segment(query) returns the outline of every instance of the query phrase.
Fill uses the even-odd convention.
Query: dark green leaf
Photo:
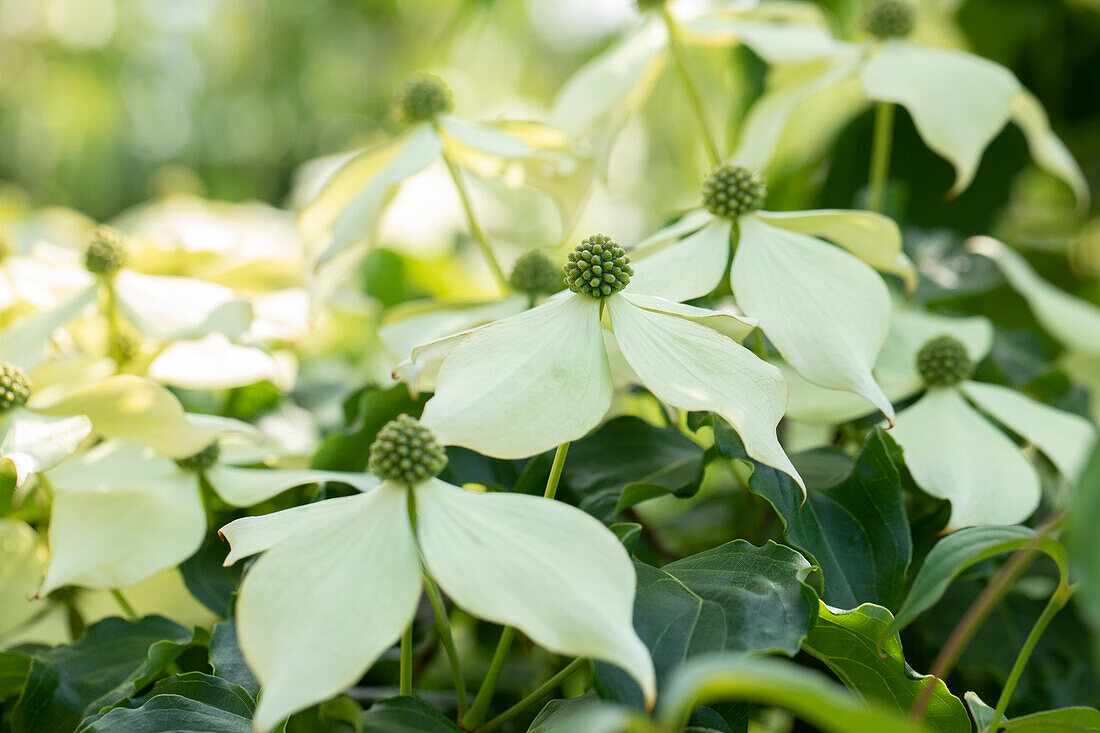
[[[235,621],[230,620],[216,623],[212,629],[209,658],[210,664],[217,676],[241,686],[255,698],[260,688],[260,684],[245,661],[238,644]]]
[[[179,568],[186,587],[197,600],[221,618],[226,618],[231,614],[234,595],[239,585],[244,565],[239,563],[229,567],[223,566],[227,551],[227,545],[219,536],[217,532],[210,532],[197,552],[182,563]]]
[[[346,430],[329,434],[322,442],[311,462],[311,468],[326,470],[363,471],[367,466],[370,445],[378,431],[389,421],[404,413],[418,417],[423,407],[423,401],[413,399],[405,385],[399,383],[386,390],[369,387],[359,393],[351,410],[353,418],[349,417],[351,424]]]
[[[80,728],[78,733],[164,733],[170,731],[174,733],[252,733],[251,714],[243,715],[221,709],[208,703],[178,694],[157,694],[138,708],[115,708],[99,719]]]
[[[898,475],[891,460],[883,431],[875,427],[854,462],[832,450],[816,451],[795,456],[794,460],[809,487],[805,502],[802,491],[787,474],[755,462],[749,489],[770,502],[784,522],[786,541],[810,554],[823,573],[823,598],[827,603],[842,608],[852,608],[866,602],[892,607],[901,595],[912,550],[911,537]],[[728,425],[721,423],[715,432],[729,430]]]
[[[1031,529],[1021,526],[985,526],[962,529],[942,539],[929,553],[916,577],[906,598],[889,629],[889,633],[900,631],[925,610],[936,603],[953,580],[967,568],[983,560],[1022,548],[1034,540],[1035,534]],[[1065,550],[1058,542],[1044,538],[1038,545],[1039,549],[1053,558],[1061,568],[1065,568]]]
[[[1028,733],[1082,733],[1100,730],[1100,710],[1082,706],[1075,706],[1039,712],[1001,721],[998,727],[998,731],[1024,731]],[[979,731],[985,731],[992,719],[995,710],[983,701],[974,692],[967,692],[965,698]]]
[[[12,653],[0,653],[0,701],[18,694],[22,691],[30,670],[31,658],[25,654],[10,652]]]
[[[931,677],[916,674],[907,666],[898,633],[891,634],[879,651],[876,644],[894,619],[888,610],[873,604],[864,604],[853,610],[841,612],[822,603],[817,620],[802,648],[826,664],[849,688],[865,698],[878,700],[903,713],[909,711]],[[970,722],[962,702],[951,693],[942,681],[937,680],[924,718],[934,729],[943,733],[969,733]]]
[[[593,434],[571,446],[562,476],[562,483],[575,495],[581,508],[609,523],[622,511],[650,498],[670,494],[680,497],[693,496],[698,490],[704,470],[704,450],[676,429],[655,426],[635,417],[619,417],[608,422]]]
[[[425,733],[458,733],[461,729],[452,721],[422,701],[411,697],[396,697],[378,701],[363,714],[361,733],[402,733],[415,730]]]
[[[527,733],[576,733],[581,730],[587,733],[617,733],[627,729],[626,724],[635,717],[632,712],[624,708],[601,701],[594,691],[590,691],[584,695],[574,698],[553,700],[546,704],[531,724]]]
[[[26,686],[12,712],[13,733],[72,730],[82,718],[133,694],[156,678],[189,646],[207,644],[206,633],[200,629],[190,630],[162,617],[151,616],[132,622],[117,618],[109,618],[94,624],[73,644],[28,651],[32,660]]]
[[[660,690],[675,667],[690,657],[720,651],[796,654],[816,617],[818,601],[815,593],[804,581],[812,568],[802,556],[789,548],[770,542],[761,548],[739,539],[713,549],[672,563],[658,569],[636,561],[638,584],[634,613],[634,628],[652,652]],[[640,707],[643,696],[633,681],[622,671],[607,664],[597,664],[597,682],[602,696]]]
[[[1093,657],[1100,666],[1100,544],[1096,536],[1096,518],[1100,516],[1100,446],[1093,453],[1090,461],[1080,479],[1078,489],[1067,518],[1066,542],[1075,575],[1080,584],[1076,602],[1094,631],[1093,640]]]

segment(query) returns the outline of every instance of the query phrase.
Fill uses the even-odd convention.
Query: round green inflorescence
[[[95,229],[90,238],[85,254],[85,266],[88,271],[97,275],[113,275],[125,265],[126,255],[124,244],[120,232],[108,226],[100,226]]]
[[[865,8],[863,16],[863,27],[870,34],[879,39],[885,39],[906,37],[912,32],[916,18],[916,10],[912,0],[870,0]]]
[[[597,299],[607,297],[625,287],[634,273],[630,260],[623,248],[604,235],[593,235],[582,241],[568,256],[568,261],[563,267],[565,284],[574,292],[583,294]]]
[[[452,93],[442,80],[433,75],[423,74],[408,80],[397,93],[395,102],[397,119],[407,124],[413,124],[431,119],[440,114],[450,112],[453,107]]]
[[[562,288],[562,280],[560,270],[543,253],[536,251],[529,251],[516,260],[509,278],[509,284],[515,291],[533,295],[554,293]]]
[[[706,209],[717,216],[733,219],[760,209],[764,205],[767,195],[767,187],[764,177],[759,173],[749,168],[728,163],[722,163],[713,169],[704,181],[702,188],[703,201]]]
[[[211,468],[220,456],[220,445],[215,441],[199,452],[188,457],[175,461],[181,468],[198,471],[202,471]]]
[[[25,405],[31,393],[30,381],[22,369],[6,362],[0,362],[0,414],[10,409]]]
[[[974,366],[963,344],[957,339],[947,334],[929,340],[919,351],[917,357],[917,369],[928,387],[945,387],[955,385],[970,377]]]
[[[399,483],[410,487],[423,482],[439,474],[447,464],[446,452],[429,430],[413,417],[402,413],[396,420],[388,422],[378,433],[370,448],[369,457],[369,471],[377,477]]]

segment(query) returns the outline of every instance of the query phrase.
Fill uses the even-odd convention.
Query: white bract
[[[421,564],[457,605],[476,617],[517,628],[538,644],[559,654],[597,659],[619,665],[636,680],[651,703],[655,696],[655,672],[647,649],[632,627],[635,573],[627,552],[607,528],[583,511],[555,501],[529,495],[470,492],[433,478],[409,488],[389,480],[360,495],[327,500],[267,515],[236,520],[221,530],[232,547],[226,563],[264,552],[246,574],[238,600],[237,625],[242,652],[264,686],[253,722],[260,732],[275,728],[287,715],[334,696],[356,682],[411,624],[422,592]]]
[[[892,435],[904,451],[905,462],[918,485],[929,494],[952,502],[950,529],[987,524],[1017,524],[1027,519],[1040,502],[1039,474],[1011,438],[997,426],[1001,424],[1028,441],[1052,462],[1062,476],[1072,483],[1078,479],[1096,439],[1096,427],[1085,418],[1044,405],[1008,387],[965,379],[952,386],[926,386],[917,367],[917,356],[927,341],[947,334],[963,345],[973,365],[985,358],[992,346],[992,326],[984,317],[951,318],[915,311],[896,311],[891,333],[876,366],[876,375],[896,402],[926,391],[916,402],[898,413]],[[836,424],[866,414],[866,408],[848,394],[820,389],[788,372],[792,398],[789,414],[799,421]]]
[[[570,166],[569,158],[561,151],[566,142],[560,132],[534,122],[508,122],[482,123],[469,121],[453,115],[447,110],[416,122],[398,137],[358,152],[328,178],[319,194],[302,209],[299,221],[311,272],[316,275],[322,271],[347,272],[363,254],[363,245],[369,243],[382,214],[400,184],[442,158],[482,172],[503,173],[507,162],[540,161],[556,171]]]
[[[548,122],[575,137],[592,137],[605,130],[615,131],[630,115],[642,107],[667,64],[669,57],[670,29],[658,3],[650,3],[651,7],[640,11],[634,24],[615,43],[576,72],[561,89],[547,118]],[[813,29],[821,28],[824,20],[819,10],[809,3],[759,3],[755,0],[727,0],[710,3],[677,2],[673,0],[667,6],[673,30],[683,41],[689,44],[726,47],[744,43],[751,47],[776,42],[795,46],[805,39],[816,39]]]
[[[709,410],[729,421],[742,438],[749,455],[802,481],[778,442],[775,431],[786,404],[786,389],[779,371],[736,342],[750,333],[756,322],[735,315],[676,303],[631,282],[627,292],[616,292],[602,299],[570,291],[561,292],[528,311],[421,346],[395,372],[417,389],[434,388],[435,394],[426,404],[421,420],[443,444],[463,446],[494,457],[519,458],[534,455],[581,437],[597,426],[610,407],[614,388],[604,336],[612,339],[636,378],[661,401],[683,410]],[[610,331],[600,326],[604,304]]]
[[[127,440],[110,440],[64,462],[47,473],[55,493],[49,528],[51,556],[41,595],[63,586],[74,585],[92,588],[119,588],[133,585],[186,560],[200,547],[207,530],[207,518],[199,482],[204,480],[224,502],[236,507],[251,506],[298,485],[336,480],[365,489],[378,483],[362,473],[241,467],[236,463],[256,463],[256,452],[245,449],[234,452],[228,444],[219,453],[218,442],[228,435],[255,432],[250,426],[224,418],[188,414],[180,442],[155,449]]]
[[[739,235],[734,241],[734,222],[700,207],[631,249],[636,274],[631,287],[678,301],[707,295],[719,285],[729,266],[731,287],[739,307],[756,322],[788,362],[814,384],[859,394],[893,420],[893,406],[872,375],[872,367],[888,333],[891,305],[888,289],[872,267],[912,279],[912,266],[902,251],[900,231],[890,218],[867,211],[825,210],[797,212],[758,211],[741,215],[737,220]]]
[[[67,390],[60,396],[41,403],[35,399],[36,386],[32,384],[31,402],[0,413],[0,460],[13,466],[19,486],[32,474],[51,468],[75,452],[88,435],[134,440],[172,455],[187,455],[202,449],[210,440],[209,435],[186,422],[178,400],[165,388],[146,379],[129,375],[122,375],[98,380],[91,384],[72,390]]]
[[[1006,67],[962,50],[929,47],[904,38],[853,43],[833,39],[825,28],[807,29],[807,38],[802,43],[776,43],[752,47],[769,65],[781,67],[793,81],[779,85],[759,99],[746,119],[739,145],[731,160],[754,168],[766,168],[774,157],[783,131],[802,106],[818,95],[841,94],[837,90],[854,84],[865,103],[873,101],[899,104],[907,110],[926,145],[953,165],[957,176],[950,194],[957,195],[970,186],[985,148],[1010,120],[1022,129],[1036,164],[1066,182],[1073,190],[1081,207],[1087,208],[1089,194],[1084,176],[1064,144],[1052,131],[1046,114],[1039,102]],[[850,111],[853,116],[863,107],[859,105]]]

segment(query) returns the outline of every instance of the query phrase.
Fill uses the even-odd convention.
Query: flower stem
[[[544,493],[544,497],[550,499],[555,498],[558,486],[570,444],[569,442],[565,442],[557,447],[554,457],[553,462]]]
[[[488,733],[506,722],[537,702],[546,695],[559,686],[567,679],[587,664],[587,660],[583,658],[577,658],[531,693],[499,715],[476,729],[476,733]]]
[[[910,720],[918,721],[922,718],[931,699],[937,680],[944,680],[953,668],[959,657],[977,630],[1003,596],[1026,569],[1039,551],[1043,539],[1061,525],[1064,515],[1056,514],[1039,527],[1034,538],[1012,555],[1008,561],[993,577],[959,621],[934,661],[927,680],[909,713]]]
[[[1016,686],[1033,651],[1048,624],[1066,604],[1073,595],[1075,588],[1067,585],[1059,585],[1042,613],[1035,623],[1016,659],[998,701],[992,718],[985,733],[995,733],[1008,705]]]
[[[482,252],[503,291],[509,291],[508,279],[493,252],[487,237],[478,222],[474,212],[470,195],[461,171],[445,152],[442,157],[447,167],[461,201],[467,220],[471,236]]]
[[[457,698],[457,714],[460,719],[465,715],[467,707],[467,691],[453,639],[453,634],[442,596],[436,584],[422,567],[422,574],[425,588],[431,604],[441,642],[448,657]]]
[[[711,166],[717,166],[722,160],[716,141],[709,128],[700,94],[687,68],[678,30],[667,6],[663,4],[661,8],[662,15],[668,32],[670,53],[676,66],[693,111]]]
[[[413,651],[412,625],[411,622],[401,637],[400,653],[399,694],[405,696],[412,695],[413,687],[412,683],[413,665],[412,655]]]
[[[895,106],[889,102],[878,102],[875,107],[874,125],[869,182],[868,208],[872,211],[882,213],[887,179],[890,164]]]
[[[139,616],[136,611],[119,589],[111,589],[111,593],[114,598],[129,620],[137,620]]]
[[[505,626],[502,631],[488,671],[468,712],[462,719],[462,728],[471,729],[481,724],[485,717],[501,672],[516,633],[513,627]]]

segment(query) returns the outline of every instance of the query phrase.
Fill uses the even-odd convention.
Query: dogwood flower
[[[649,652],[632,627],[635,572],[625,549],[602,523],[575,507],[531,495],[471,492],[434,478],[446,463],[446,453],[430,432],[411,417],[403,416],[381,430],[370,451],[370,471],[358,485],[364,493],[234,521],[221,530],[232,547],[225,564],[264,552],[248,571],[240,589],[236,621],[242,652],[263,686],[253,723],[258,731],[269,731],[292,713],[326,699],[353,685],[411,624],[422,592],[421,565],[460,608],[481,619],[517,628],[535,642],[556,653],[603,660],[624,668],[638,683],[651,703],[655,696],[655,673]]]
[[[632,114],[643,106],[668,62],[670,46],[674,39],[695,45],[730,46],[743,43],[761,52],[778,42],[793,46],[803,37],[817,39],[811,29],[824,28],[824,16],[810,3],[760,3],[756,0],[727,0],[711,3],[651,0],[639,2],[633,25],[618,40],[576,72],[562,87],[547,118],[548,123],[576,138],[591,137],[603,129],[615,130]]]
[[[565,141],[560,133],[540,124],[527,122],[476,123],[452,115],[452,94],[437,77],[425,75],[412,79],[397,95],[397,117],[410,127],[396,138],[358,152],[327,180],[322,190],[301,212],[299,221],[312,271],[350,269],[363,252],[356,246],[368,242],[386,206],[401,183],[436,161],[443,160],[451,167],[457,161],[476,170],[501,173],[505,162],[541,161],[553,168],[567,167],[569,159],[561,151]],[[458,186],[460,171],[451,169]]]
[[[901,251],[901,234],[890,218],[867,211],[821,210],[798,212],[770,212],[761,210],[767,194],[763,176],[747,168],[724,163],[713,170],[703,185],[704,205],[634,247],[635,285],[648,293],[679,301],[707,295],[719,285],[728,267],[731,287],[739,307],[756,322],[788,362],[814,384],[859,394],[893,420],[893,406],[872,376],[872,367],[888,333],[891,304],[887,287],[871,266],[912,279],[912,265]]]
[[[972,181],[985,148],[1010,120],[1022,129],[1036,164],[1072,187],[1080,206],[1086,209],[1089,195],[1083,174],[1065,146],[1050,128],[1049,120],[1040,103],[1006,67],[962,50],[928,47],[906,38],[920,20],[921,4],[905,0],[869,0],[864,27],[874,39],[856,44],[832,38],[824,27],[807,30],[804,38],[788,43],[777,43],[757,52],[774,68],[779,67],[788,79],[758,100],[747,118],[732,162],[761,169],[770,164],[784,130],[803,104],[819,94],[839,94],[838,89],[853,87],[864,102],[898,103],[907,110],[926,145],[953,165],[957,176],[950,194],[962,193]],[[849,109],[852,117],[859,113],[862,104]]]
[[[50,469],[75,452],[90,434],[108,438],[126,438],[169,452],[192,450],[201,441],[210,439],[183,421],[178,401],[163,387],[146,379],[130,375],[110,377],[73,389],[52,389],[53,385],[41,385],[49,397],[44,400],[35,399],[38,387],[19,363],[0,362],[0,460],[15,472],[17,486],[22,485],[30,475]]]
[[[614,387],[607,349],[619,350],[636,379],[662,401],[684,410],[711,410],[728,420],[741,436],[750,455],[801,480],[776,438],[775,430],[786,404],[786,388],[778,371],[735,341],[750,333],[756,322],[728,313],[684,305],[653,294],[653,280],[644,288],[631,282],[635,273],[623,249],[605,236],[596,235],[582,241],[569,256],[564,277],[569,288],[525,312],[418,347],[394,372],[418,389],[434,384],[435,394],[425,405],[422,420],[444,444],[462,446],[499,458],[524,458],[579,438],[598,425],[610,406]],[[601,328],[602,313],[606,312],[611,331]]]
[[[1062,476],[1072,483],[1079,478],[1096,438],[1096,427],[1085,418],[1044,405],[1008,387],[970,380],[973,367],[991,351],[993,334],[990,322],[982,317],[951,318],[914,311],[899,311],[875,372],[897,402],[924,392],[917,401],[898,413],[891,435],[904,450],[905,461],[917,484],[929,494],[952,502],[949,529],[988,524],[1015,524],[1024,521],[1037,507],[1040,497],[1039,474],[1010,437],[997,426],[1001,424],[1029,442],[1052,462]],[[790,413],[797,420],[837,424],[867,412],[848,394],[823,389],[790,376],[792,401]]]
[[[370,485],[362,473],[241,467],[260,462],[265,455],[254,446],[231,443],[233,436],[254,435],[256,430],[238,421],[206,415],[185,415],[177,401],[171,409],[189,428],[181,437],[186,443],[159,450],[128,440],[105,441],[89,451],[71,458],[46,473],[54,492],[49,531],[51,554],[41,596],[63,586],[74,585],[92,588],[116,588],[134,585],[189,558],[201,545],[208,527],[200,483],[205,481],[224,502],[236,507],[249,506],[272,497],[292,487],[317,482],[338,481],[359,487]]]

